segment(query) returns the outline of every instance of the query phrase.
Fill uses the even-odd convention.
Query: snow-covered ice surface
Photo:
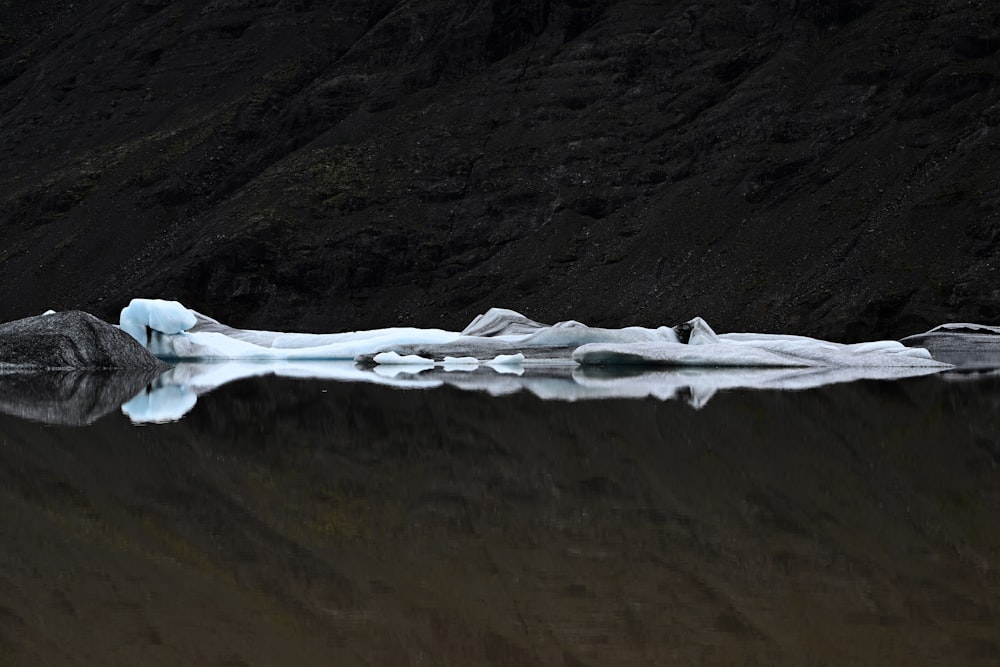
[[[171,360],[353,360],[371,365],[432,364],[452,357],[484,364],[557,365],[644,364],[662,366],[777,367],[945,367],[923,350],[892,341],[847,345],[798,336],[755,334],[717,334],[699,317],[677,326],[656,328],[632,327],[613,329],[590,327],[573,320],[546,326],[511,310],[495,308],[475,318],[462,332],[402,327],[333,334],[305,334],[235,329],[170,301],[135,299],[121,312],[121,326],[158,357]]]
[[[964,369],[992,369],[1000,367],[1000,327],[969,323],[947,323],[934,328],[927,332],[904,338],[901,342],[908,345],[926,349],[937,359]]]
[[[582,365],[637,364],[664,366],[750,367],[859,368],[902,367],[944,369],[950,366],[933,359],[925,349],[911,348],[894,341],[845,345],[810,339],[789,340],[785,337],[760,337],[750,334],[735,334],[728,336],[718,336],[718,342],[698,344],[661,343],[591,344],[581,346],[574,351],[573,359]]]
[[[458,333],[439,330],[402,327],[332,334],[311,334],[235,329],[174,302],[140,299],[134,299],[121,313],[120,326],[143,344],[157,357],[167,360],[352,360],[360,354],[394,351],[396,347],[414,344],[433,344],[446,343],[459,337]],[[188,315],[184,318],[178,308]]]

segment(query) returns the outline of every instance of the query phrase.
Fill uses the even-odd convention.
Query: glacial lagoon
[[[1000,520],[1000,376],[990,371],[940,373],[894,380],[854,378],[816,382],[807,369],[644,371],[633,369],[436,369],[339,366],[321,372],[291,364],[180,365],[162,380],[71,374],[5,389],[0,422],[0,532],[0,646],[5,664],[405,665],[896,664],[995,665],[1000,658]]]

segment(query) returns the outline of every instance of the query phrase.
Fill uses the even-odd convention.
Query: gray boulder
[[[37,316],[0,324],[0,368],[7,372],[17,369],[106,369],[165,370],[168,366],[157,359],[129,335],[117,328],[87,313],[79,311],[69,311]]]

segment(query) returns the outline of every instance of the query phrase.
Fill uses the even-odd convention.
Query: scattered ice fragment
[[[504,354],[498,355],[486,363],[486,365],[494,367],[499,366],[519,366],[525,361],[525,355],[521,353],[517,353],[515,354]]]
[[[388,352],[382,352],[374,356],[374,360],[376,364],[385,365],[429,365],[433,367],[434,361],[417,355],[400,355],[392,350]]]
[[[51,315],[56,314],[56,311],[50,309],[41,314],[43,315],[41,316],[47,316]]]

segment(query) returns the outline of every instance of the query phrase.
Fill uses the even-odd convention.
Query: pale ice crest
[[[157,299],[138,299],[131,299],[131,303],[120,312],[120,328],[142,344],[147,345],[151,332],[158,332],[164,334],[179,334],[195,326],[197,319],[192,311],[186,308],[177,301],[169,301]]]

